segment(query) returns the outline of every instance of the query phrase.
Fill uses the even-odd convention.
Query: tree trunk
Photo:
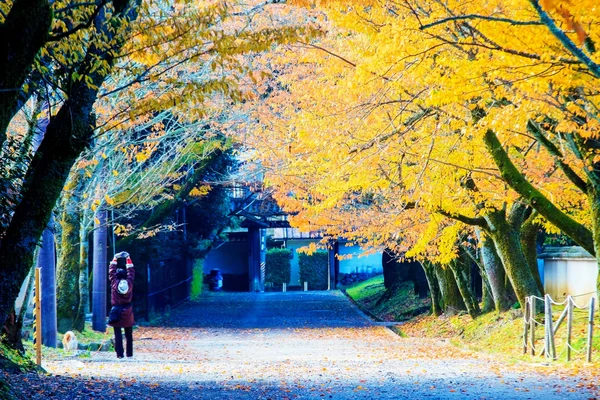
[[[508,222],[505,216],[505,211],[496,210],[487,214],[485,218],[490,228],[488,233],[491,237],[494,243],[497,253],[503,264],[507,275],[514,290],[518,300],[522,307],[524,307],[525,301],[525,297],[533,295],[539,296],[541,295],[536,284],[522,249],[521,244],[519,230],[513,228]]]
[[[79,296],[79,301],[76,316],[74,320],[74,329],[82,332],[85,328],[85,320],[90,308],[89,292],[88,251],[89,246],[88,241],[88,219],[86,209],[82,213],[82,219],[79,231],[79,253],[78,272],[79,276],[78,280]]]
[[[521,238],[521,243],[527,262],[536,284],[540,293],[545,293],[544,288],[539,271],[537,263],[537,239],[538,233],[541,228],[539,224],[533,221],[535,218],[535,212],[522,224],[520,236]]]
[[[24,182],[22,199],[15,209],[12,219],[0,245],[0,321],[4,321],[12,308],[20,287],[32,263],[36,245],[50,218],[52,212],[67,180],[71,169],[79,155],[88,145],[93,135],[95,124],[93,109],[99,89],[111,71],[115,58],[124,42],[113,35],[120,31],[125,20],[134,20],[137,16],[136,9],[128,9],[129,1],[114,2],[115,13],[111,21],[103,20],[99,15],[94,22],[96,33],[104,35],[107,43],[111,41],[116,44],[108,51],[105,47],[90,46],[77,71],[81,76],[86,75],[90,78],[71,82],[69,89],[69,95],[55,115],[51,117],[43,139],[30,165]],[[25,3],[34,3],[36,10],[21,10],[29,16],[32,11],[37,13],[37,7],[48,8],[47,1],[20,0],[12,7],[10,14]],[[0,35],[3,39],[0,45],[0,71],[5,72],[3,54],[6,48],[6,35]],[[45,20],[34,18],[33,23],[43,29]],[[105,61],[105,68],[95,68],[101,61]],[[10,56],[17,49],[9,49]],[[29,41],[31,37],[24,37],[23,41]],[[0,26],[6,30],[6,22]],[[27,69],[32,63],[25,63]],[[0,81],[0,89],[4,89],[3,85]],[[28,27],[31,21],[26,21]],[[5,134],[0,129],[0,135]]]
[[[597,189],[592,186],[588,191],[588,200],[590,204],[591,208],[592,223],[594,239],[594,244],[596,248],[596,259],[599,272],[596,284],[597,291],[597,295],[600,295],[600,193]]]
[[[7,138],[6,134],[9,123],[19,108],[18,105],[22,87],[30,71],[35,57],[46,42],[52,19],[51,9],[48,0],[20,0],[14,1],[5,19],[0,25],[0,72],[0,123],[0,149]]]
[[[495,309],[495,305],[494,301],[490,287],[488,283],[485,283],[485,277],[484,280],[484,284],[482,288],[482,313],[486,313],[490,312]]]
[[[80,293],[78,289],[79,271],[79,261],[81,218],[81,213],[79,206],[80,197],[78,193],[80,188],[79,181],[81,178],[81,174],[77,174],[65,189],[65,198],[62,216],[60,221],[61,229],[61,248],[57,271],[57,310],[58,328],[59,332],[65,332],[74,329],[74,323],[79,306],[80,300]]]
[[[506,290],[506,284],[505,271],[501,261],[497,254],[495,246],[492,239],[488,237],[483,237],[481,230],[477,228],[476,233],[482,247],[481,250],[481,256],[482,262],[490,289],[494,304],[495,310],[499,312],[505,311],[509,309],[511,303]]]
[[[504,181],[513,189],[541,215],[557,227],[581,246],[593,255],[597,254],[595,248],[595,241],[592,233],[582,224],[577,222],[559,209],[528,182],[522,173],[513,164],[496,135],[492,130],[488,130],[484,136],[484,142],[488,151],[492,156],[497,166]]]
[[[9,313],[6,319],[2,329],[2,341],[11,347],[17,350],[22,354],[25,352],[22,341],[21,334],[22,325],[23,321],[18,319],[14,307]]]
[[[443,313],[457,313],[455,312],[466,310],[466,308],[453,273],[450,268],[444,268],[436,264],[434,264],[435,275],[440,289],[442,301],[441,302]]]
[[[15,304],[15,309],[11,310],[9,316],[6,320],[2,330],[5,333],[1,340],[7,345],[24,353],[24,348],[22,342],[22,335],[21,333],[25,316],[33,294],[33,290],[35,282],[35,277],[34,268],[32,267],[29,272],[27,281],[22,284],[25,286],[24,292],[23,301],[18,310],[16,308],[18,304]]]
[[[384,284],[385,289],[391,289],[401,277],[399,269],[399,264],[389,251],[388,249],[382,253],[382,261]]]
[[[426,276],[429,288],[431,299],[431,309],[432,315],[436,316],[440,316],[442,314],[441,299],[441,294],[437,279],[435,273],[435,265],[427,261],[423,261],[421,264]]]
[[[470,264],[466,263],[464,259],[458,258],[449,263],[448,267],[452,272],[456,282],[458,289],[468,313],[472,318],[476,318],[481,312],[476,296],[473,294],[470,286],[468,277],[470,273]]]

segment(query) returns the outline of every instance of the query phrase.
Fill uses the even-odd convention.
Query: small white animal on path
[[[76,351],[78,348],[78,342],[74,332],[70,331],[67,331],[64,336],[62,340],[63,346],[63,348],[65,352]]]

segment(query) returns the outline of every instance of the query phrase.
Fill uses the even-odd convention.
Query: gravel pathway
[[[385,327],[371,322],[338,291],[327,292],[249,293],[207,294],[200,302],[187,304],[173,311],[163,327],[142,327],[134,331],[134,358],[118,361],[113,353],[97,352],[90,357],[66,357],[46,361],[44,365],[52,376],[22,375],[11,377],[23,399],[52,398],[201,399],[422,399],[593,399],[598,397],[595,378],[559,373],[555,368],[497,361],[487,356],[458,349],[446,341],[398,337]]]

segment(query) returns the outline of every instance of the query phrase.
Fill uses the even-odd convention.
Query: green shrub
[[[265,282],[269,282],[279,286],[284,283],[289,284],[291,277],[291,260],[292,254],[289,249],[284,249],[274,248],[276,249],[271,249],[266,252],[265,278]]]
[[[195,261],[192,272],[192,280],[190,290],[190,300],[194,301],[198,300],[202,292],[203,286],[203,280],[204,276],[203,271],[203,260],[199,259]]]
[[[308,282],[308,290],[327,290],[328,274],[328,252],[321,251],[312,254],[311,256],[304,253],[299,253],[299,270],[301,285],[303,285],[303,282]]]

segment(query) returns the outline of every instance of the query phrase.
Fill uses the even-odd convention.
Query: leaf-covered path
[[[198,303],[187,304],[172,312],[165,327],[142,327],[134,332],[135,346],[133,359],[117,360],[114,353],[96,352],[89,358],[70,358],[46,362],[46,367],[54,376],[38,378],[29,375],[31,393],[22,393],[24,398],[116,398],[299,399],[309,398],[358,399],[386,398],[393,399],[413,398],[526,399],[589,399],[597,396],[593,377],[560,373],[560,370],[520,363],[508,364],[483,355],[460,350],[444,341],[401,338],[385,327],[370,322],[341,293],[337,292],[209,294]],[[515,353],[520,345],[515,342]]]

